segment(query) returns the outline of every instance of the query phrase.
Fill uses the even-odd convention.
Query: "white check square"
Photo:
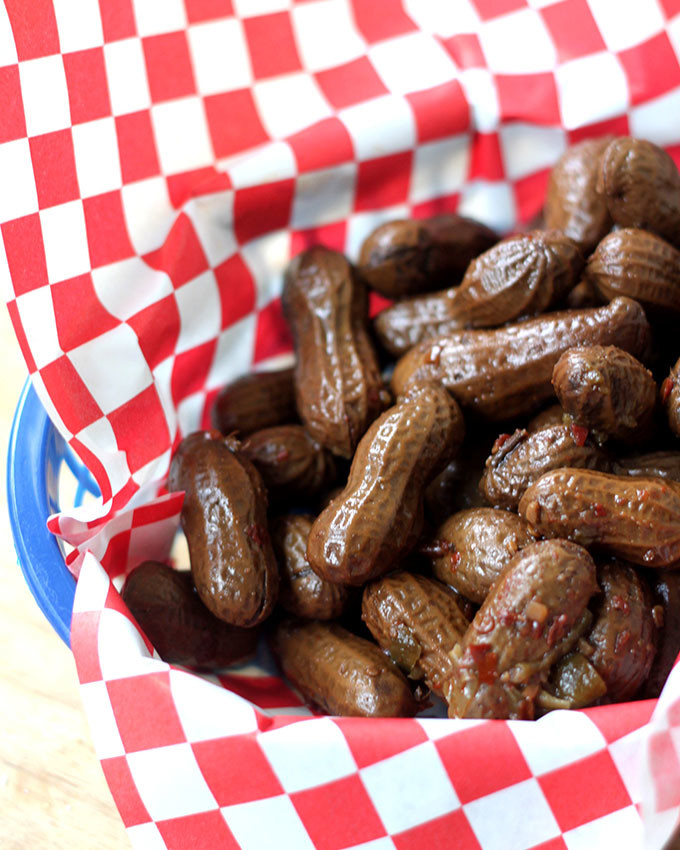
[[[227,807],[221,809],[224,818],[242,850],[274,850],[314,850],[314,846],[289,797],[283,795]]]
[[[28,136],[39,135],[63,129],[71,125],[69,100],[64,67],[61,55],[54,55],[19,63],[19,70],[23,104]]]
[[[98,0],[52,0],[58,29],[61,52],[65,53],[100,46],[104,43],[102,24]]]
[[[167,175],[204,167],[213,163],[214,156],[202,99],[198,97],[189,97],[154,105],[151,109],[151,115],[162,171]]]
[[[280,139],[297,132],[323,119],[331,116],[331,110],[313,78],[307,74],[301,72],[276,77],[269,80],[256,82],[253,89],[254,96],[261,119],[267,131],[272,137]]]
[[[609,50],[614,51],[621,51],[639,44],[660,32],[664,26],[664,18],[658,3],[645,0],[625,0],[625,3],[613,3],[609,0],[588,0],[590,9],[600,32]]]
[[[73,126],[72,131],[76,169],[81,197],[88,197],[101,194],[118,189],[122,184],[120,161],[114,118],[104,118]]]
[[[16,300],[17,308],[32,356],[38,369],[43,367],[52,362],[60,356],[62,352],[57,333],[54,306],[49,286],[42,286],[19,296]]]
[[[2,189],[0,193],[0,221],[7,221],[33,213],[38,209],[37,193],[28,139],[23,138],[7,142],[0,146],[0,185]]]
[[[176,290],[175,295],[180,318],[180,332],[175,349],[176,353],[181,353],[216,338],[221,328],[221,304],[216,280],[213,272],[208,270]]]
[[[250,87],[254,82],[241,21],[235,17],[191,26],[188,32],[188,38],[199,92],[204,95],[208,95]]]
[[[321,170],[301,175],[298,179],[293,208],[291,226],[295,229],[309,228],[345,219],[352,212],[357,166],[353,162],[334,168]]]
[[[302,60],[306,68],[311,71],[317,71],[337,66],[352,61],[365,53],[365,43],[357,31],[347,3],[342,0],[319,0],[314,3],[294,5],[291,16]]]
[[[43,237],[48,275],[51,283],[71,278],[90,270],[90,262],[84,213],[82,201],[78,200],[40,211],[40,220]]]
[[[557,59],[555,46],[547,28],[537,11],[524,9],[484,22],[479,31],[480,41],[489,69],[497,73],[537,73],[553,70]]]
[[[396,38],[390,39],[372,46],[369,51],[371,62],[388,89],[395,94],[405,94],[434,87],[450,81],[456,74],[456,67],[448,54],[436,40],[423,33],[412,33]]]
[[[104,48],[105,65],[112,110],[113,115],[120,115],[148,109],[151,103],[145,62],[141,42],[138,38],[130,38],[106,44]]]
[[[602,52],[559,65],[555,72],[563,124],[566,129],[572,129],[622,114],[628,109],[629,97],[627,80],[623,69],[617,57],[610,53]]]

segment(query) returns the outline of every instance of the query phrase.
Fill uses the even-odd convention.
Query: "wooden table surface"
[[[0,664],[0,703],[3,721],[0,733],[0,844],[4,850],[67,848],[74,850],[129,850],[131,846],[111,797],[91,741],[78,690],[78,683],[72,654],[48,624],[33,599],[16,562],[7,512],[5,481],[7,446],[12,417],[27,373],[4,304],[0,306],[0,350],[2,357],[2,379],[0,387],[0,471],[2,482],[0,501]]]

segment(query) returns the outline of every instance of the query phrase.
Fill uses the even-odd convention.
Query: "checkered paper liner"
[[[534,723],[453,721],[436,717],[380,721],[313,717],[265,659],[218,677],[200,677],[159,661],[116,592],[126,570],[146,557],[166,558],[177,526],[182,496],[162,491],[170,456],[182,435],[209,423],[209,409],[220,386],[248,370],[281,365],[291,353],[280,305],[281,269],[302,248],[320,241],[356,257],[361,240],[383,219],[458,210],[506,231],[532,219],[542,204],[549,168],[571,141],[608,132],[636,135],[663,145],[680,161],[680,6],[679,0],[448,0],[9,0],[0,11],[0,227],[9,311],[36,390],[55,425],[91,470],[102,489],[101,503],[52,516],[49,527],[74,549],[67,560],[78,580],[71,639],[94,743],[134,848],[234,847],[244,850],[483,848],[661,848],[680,816],[680,667],[675,668],[660,700],[552,714]]]

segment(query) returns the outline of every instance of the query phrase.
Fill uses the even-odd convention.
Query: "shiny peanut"
[[[212,421],[215,427],[225,435],[236,433],[242,438],[260,429],[298,421],[294,391],[293,368],[281,370],[248,374],[240,378],[223,388],[218,395],[212,409]]]

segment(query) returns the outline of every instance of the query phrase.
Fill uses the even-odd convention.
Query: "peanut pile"
[[[295,369],[247,375],[222,390],[213,409],[214,431],[191,434],[182,441],[172,461],[167,489],[185,491],[182,523],[189,547],[191,574],[149,561],[130,573],[122,596],[163,659],[203,669],[220,668],[251,656],[263,631],[284,674],[308,702],[333,715],[410,716],[443,699],[451,717],[531,719],[548,711],[657,696],[680,650],[680,342],[680,175],[669,154],[647,141],[608,137],[583,142],[567,150],[552,170],[542,228],[501,239],[484,225],[455,215],[385,223],[366,238],[356,265],[322,245],[300,253],[286,271],[282,302],[295,344]],[[368,317],[368,289],[395,300],[371,322]]]

